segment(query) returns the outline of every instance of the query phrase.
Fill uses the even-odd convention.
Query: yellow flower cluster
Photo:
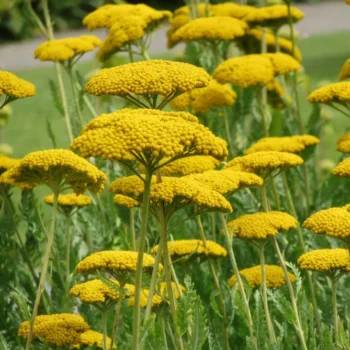
[[[272,27],[277,28],[283,25],[288,23],[289,18],[288,9],[287,5],[278,4],[276,5],[268,6],[254,9],[250,11],[244,19],[252,26],[256,25],[264,27]],[[293,23],[297,22],[304,18],[304,13],[296,7],[291,6],[291,18]]]
[[[342,249],[338,248],[336,249],[326,249],[314,250],[306,253],[300,256],[298,260],[298,263],[301,269],[306,270],[310,270],[322,272],[331,272],[335,270],[341,270],[344,272],[350,272],[350,257],[348,249]]]
[[[140,202],[130,197],[123,195],[118,194],[113,197],[113,199],[114,203],[126,207],[130,209],[133,208],[138,207],[142,204]]]
[[[320,88],[312,92],[308,97],[308,101],[311,103],[328,103],[337,102],[342,103],[342,102],[346,103],[350,101],[350,82],[339,82],[337,83],[333,83]]]
[[[142,291],[141,289],[140,300],[140,307],[145,308],[147,305],[148,301],[149,289],[143,289]],[[164,300],[159,294],[155,293],[153,294],[152,303],[152,308],[161,305],[164,301]],[[133,307],[135,303],[135,298],[136,297],[132,296],[129,298],[128,305],[131,307]]]
[[[92,254],[87,257],[78,263],[76,267],[76,272],[88,273],[92,273],[100,269],[104,270],[119,271],[136,271],[138,252],[128,251],[101,251]],[[147,269],[152,268],[156,260],[149,254],[143,254],[143,267]]]
[[[177,93],[182,93],[195,88],[204,87],[208,85],[211,77],[203,69],[187,63],[162,60],[149,60],[140,62],[126,64],[111,68],[103,69],[90,79],[85,87],[85,92],[98,96],[103,95],[116,95],[123,96],[131,93],[137,95],[169,95]]]
[[[156,290],[158,294],[160,294],[162,297],[166,298],[168,297],[167,288],[167,283],[165,282],[161,282],[156,286]],[[174,282],[171,282],[171,287],[173,291],[173,293],[176,299],[180,298],[180,294],[176,285]],[[179,284],[179,285],[181,292],[185,292],[186,288],[181,284]]]
[[[83,194],[77,195],[74,193],[70,194],[65,194],[59,195],[58,201],[58,205],[64,207],[83,207],[87,206],[92,203],[92,198],[88,196]],[[49,195],[44,198],[44,202],[48,204],[53,204],[54,195]]]
[[[232,221],[227,224],[228,230],[232,234],[237,237],[245,239],[265,239],[271,236],[276,235],[282,230],[286,230],[297,227],[297,223],[296,219],[292,216],[286,213],[278,211],[272,211],[270,212],[262,212],[251,214],[243,215]]]
[[[266,84],[273,80],[274,76],[283,74],[299,70],[300,67],[300,63],[290,56],[283,53],[267,53],[265,54],[254,54],[231,58],[220,64],[215,70],[213,76],[219,83],[227,83],[229,82],[235,85],[245,88],[262,84]]]
[[[91,51],[98,47],[102,42],[98,37],[89,35],[85,35],[78,37],[74,37],[59,39],[50,40],[41,44],[34,52],[34,57],[42,61],[66,61],[71,59],[86,52]]]
[[[8,170],[0,174],[0,185],[9,186],[14,186],[19,188],[23,190],[24,189],[32,189],[32,186],[26,183],[22,183],[16,182],[9,176],[10,174],[10,170]]]
[[[25,80],[19,78],[15,75],[9,72],[0,70],[0,95],[6,95],[14,99],[29,97],[36,95],[36,90],[35,86],[31,83]]]
[[[227,254],[227,250],[223,247],[214,241],[208,240],[205,243],[201,240],[196,240],[175,240],[167,243],[170,256],[176,259],[176,258],[189,255],[197,257],[198,256],[202,256],[210,258],[214,258],[225,257]],[[159,245],[156,245],[151,251],[152,254],[157,254],[159,247]]]
[[[268,137],[260,139],[257,143],[252,146],[245,151],[245,154],[248,154],[261,151],[273,151],[282,152],[297,153],[303,151],[306,147],[317,144],[321,141],[317,137],[310,135],[295,135],[297,136],[277,137]]]
[[[166,112],[149,113],[145,112],[141,109],[134,113],[129,113],[129,110],[122,110],[117,113],[111,118],[97,118],[84,129],[81,135],[74,140],[71,146],[72,149],[80,151],[83,157],[88,157],[92,156],[113,160],[133,159],[135,154],[144,156],[143,153],[147,151],[153,158],[172,157],[176,155],[186,154],[193,155],[210,155],[220,160],[226,159],[227,153],[227,143],[222,139],[213,135],[210,130],[197,122],[188,122],[182,118],[184,112],[178,112],[180,117],[177,117],[175,112],[170,113]]]
[[[346,133],[339,138],[337,142],[337,150],[344,153],[350,153],[350,133]],[[0,159],[0,164],[1,162],[1,157]]]
[[[303,226],[304,228],[311,229],[314,233],[321,234],[325,234],[329,236],[337,238],[344,239],[350,238],[350,214],[346,206],[339,208],[331,208],[319,211],[312,215],[304,221]]]
[[[86,346],[91,347],[95,347],[103,349],[103,335],[102,333],[91,330],[87,330],[87,331],[81,334],[79,344],[74,345],[73,348],[76,349],[80,349],[81,346],[85,347]],[[111,340],[108,336],[107,339],[107,344],[109,350],[111,347]],[[112,349],[116,349],[117,348],[115,344],[114,343]]]
[[[37,316],[34,323],[33,335],[33,339],[40,338],[46,342],[58,346],[71,345],[80,343],[80,335],[90,328],[81,316],[73,314],[66,314],[43,315]],[[28,336],[30,328],[30,322],[25,320],[21,325],[18,331],[18,336],[26,339]]]
[[[348,59],[344,64],[341,69],[340,73],[339,74],[339,80],[344,80],[350,77],[350,59]]]
[[[229,170],[223,170],[217,171],[213,170],[209,171],[199,174],[189,175],[187,178],[191,179],[198,182],[223,195],[226,195],[235,191],[239,190],[240,188],[254,186],[262,186],[263,182],[262,178],[254,174],[246,172],[238,171],[233,171]]]
[[[75,193],[79,194],[88,189],[93,192],[98,192],[103,189],[106,178],[105,174],[99,170],[93,165],[86,160],[78,156],[69,150],[59,149],[40,151],[30,153],[22,159],[18,165],[11,168],[8,176],[16,183],[24,183],[31,187],[43,184],[56,187],[62,184],[62,180],[71,187]]]
[[[237,96],[236,92],[231,88],[227,85],[219,84],[216,80],[212,79],[207,87],[194,89],[184,93],[172,100],[170,104],[173,109],[184,110],[191,108],[196,113],[207,113],[211,107],[231,106],[235,103]]]
[[[348,177],[350,177],[350,158],[347,158],[338,164],[338,166],[334,169],[333,169],[332,173],[337,176]]]
[[[286,281],[283,270],[280,266],[274,265],[265,265],[266,275],[266,288],[279,288],[285,285]],[[261,264],[253,267],[245,269],[239,271],[240,275],[244,276],[247,280],[252,288],[259,287],[262,283],[262,275]],[[234,275],[229,279],[228,283],[231,288],[237,283],[237,279],[235,275]],[[289,279],[292,283],[295,282],[296,278],[294,274],[288,272]]]
[[[99,303],[105,303],[111,301],[117,301],[119,297],[119,291],[112,288],[98,279],[94,279],[89,281],[78,284],[72,287],[69,294],[77,297],[84,303],[92,304]],[[127,283],[124,287],[125,291],[123,297],[123,298],[128,297],[134,294],[134,286]],[[110,279],[111,283],[115,283],[117,287],[121,286],[119,282],[115,280],[111,280]]]
[[[21,159],[17,159],[8,157],[2,154],[0,154],[0,174],[9,169],[19,164],[19,163]]]
[[[284,98],[286,94],[281,84],[275,79],[271,81],[266,85],[268,102],[273,108],[277,108],[280,109],[285,107],[286,103],[285,99],[282,98]]]
[[[241,157],[236,157],[226,164],[225,169],[239,170],[256,173],[260,173],[266,170],[282,169],[303,164],[303,159],[297,155],[285,152],[269,151],[261,151],[257,152],[251,153]]]

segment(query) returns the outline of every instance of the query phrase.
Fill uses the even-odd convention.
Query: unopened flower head
[[[85,346],[91,347],[94,348],[96,347],[100,349],[103,349],[103,335],[102,333],[91,330],[87,330],[87,331],[81,334],[79,344],[76,344],[71,348],[76,349],[80,349],[81,347],[85,348]],[[107,339],[107,344],[109,350],[111,346],[111,340],[108,336]],[[115,344],[114,343],[112,349],[116,349],[117,348]]]
[[[346,177],[350,177],[350,158],[348,158],[339,163],[337,167],[333,169],[332,173],[337,176]]]
[[[343,66],[342,66],[341,70],[339,74],[339,80],[344,80],[350,77],[350,59],[347,59]]]
[[[75,193],[72,193],[68,194],[60,194],[58,198],[58,205],[61,207],[66,207],[70,208],[77,207],[83,207],[87,206],[92,203],[92,198],[89,196],[83,194],[77,195]],[[50,194],[52,195],[49,195],[44,198],[44,202],[52,205],[54,201],[54,195]]]
[[[19,78],[15,75],[9,72],[0,70],[0,96],[5,95],[7,98],[14,99],[29,97],[36,95],[36,90],[35,86],[31,83],[25,80]]]
[[[337,82],[339,83],[334,83],[327,85],[315,90],[308,97],[308,101],[311,103],[326,103],[324,104],[336,102],[341,103],[346,103],[350,102],[350,82]]]
[[[350,133],[346,133],[339,138],[337,142],[337,150],[340,152],[346,153],[350,153]],[[1,159],[0,157],[0,161],[1,163]]]
[[[265,265],[266,275],[266,288],[280,288],[286,284],[285,276],[283,270],[280,266],[274,265]],[[240,275],[245,277],[249,284],[251,288],[259,287],[262,283],[262,273],[261,264],[253,267],[244,269],[239,271]],[[231,288],[237,283],[237,279],[235,275],[234,275],[229,279],[228,283]],[[289,279],[292,283],[295,282],[296,278],[294,274],[288,272]]]
[[[56,191],[64,185],[71,187],[74,192],[78,194],[82,193],[88,189],[96,194],[103,189],[106,178],[105,174],[99,170],[93,165],[86,160],[78,156],[69,150],[59,149],[40,151],[30,153],[22,159],[18,165],[11,168],[8,176],[16,183],[25,183],[29,186],[34,187],[40,185],[48,185],[52,190]]]
[[[81,334],[90,328],[81,316],[73,314],[64,314],[40,315],[35,318],[33,332],[33,339],[39,338],[47,343],[55,345],[59,347],[66,345],[73,345],[79,343]],[[19,336],[26,339],[29,335],[30,325],[30,321],[24,321],[21,325],[18,331]]]
[[[228,223],[227,227],[229,232],[236,237],[244,239],[252,239],[263,240],[276,235],[282,231],[288,230],[297,227],[297,223],[296,219],[292,216],[286,213],[278,211],[272,211],[270,212],[262,212],[251,214],[242,215],[236,219]]]

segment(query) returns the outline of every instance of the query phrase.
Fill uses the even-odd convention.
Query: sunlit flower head
[[[103,349],[103,335],[102,333],[91,330],[87,330],[87,331],[81,334],[79,344],[75,344],[72,349],[80,349],[81,347],[85,348],[85,346],[91,347],[95,348],[96,347],[100,349]],[[107,344],[109,350],[111,346],[111,340],[108,336],[107,339]],[[112,349],[116,349],[117,348],[115,344],[114,343]]]
[[[130,197],[124,195],[118,194],[116,194],[113,198],[114,203],[118,204],[118,205],[126,207],[130,209],[135,208],[140,206],[141,204],[140,202]]]
[[[337,82],[339,83],[334,83],[327,85],[315,90],[308,97],[308,101],[311,103],[326,103],[324,104],[336,102],[341,103],[346,103],[350,102],[350,82]]]
[[[22,98],[34,96],[36,94],[36,90],[35,86],[31,83],[25,80],[19,78],[15,75],[9,72],[0,70],[0,96],[4,95],[8,99],[12,100]]]
[[[350,153],[350,133],[346,133],[339,138],[337,142],[337,150],[340,152],[346,153]],[[0,161],[1,163],[1,158]]]
[[[337,167],[333,169],[332,173],[337,176],[348,177],[350,177],[350,158],[348,158],[339,163]]]
[[[342,66],[341,70],[339,74],[339,80],[344,80],[350,77],[350,59],[347,59],[343,66]]]
[[[58,198],[58,205],[61,207],[67,207],[71,209],[79,207],[79,208],[87,206],[92,203],[92,198],[89,196],[83,194],[77,195],[75,193],[72,193],[68,194],[60,194]],[[54,201],[54,197],[51,193],[51,195],[49,195],[44,198],[44,202],[52,205]]]

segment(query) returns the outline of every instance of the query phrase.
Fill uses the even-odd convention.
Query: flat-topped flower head
[[[89,123],[80,136],[73,141],[71,148],[75,150],[79,150],[83,157],[93,156],[111,160],[124,160],[137,159],[141,164],[145,164],[145,159],[149,160],[154,159],[154,166],[158,165],[163,158],[182,157],[197,155],[209,155],[219,160],[225,159],[228,153],[226,141],[213,135],[209,129],[198,123],[196,118],[187,113],[181,112],[164,112],[150,113],[139,109],[131,113],[127,108],[107,117],[99,117]]]
[[[78,156],[69,150],[59,149],[48,150],[35,152],[30,153],[23,158],[18,165],[11,168],[8,176],[16,183],[25,183],[29,186],[34,187],[40,185],[48,185],[54,192],[64,187],[69,186],[77,195],[87,190],[96,193],[103,189],[106,178],[105,174],[99,170],[93,165],[86,160]]]
[[[17,159],[6,156],[7,155],[0,154],[0,174],[1,174],[7,170],[19,164],[19,163],[21,159]]]
[[[339,138],[337,142],[337,150],[340,152],[346,153],[350,153],[350,133],[346,133]],[[0,161],[1,163],[1,159],[0,157]]]
[[[245,151],[245,154],[248,154],[263,151],[272,151],[293,153],[297,153],[303,151],[307,147],[318,144],[320,141],[317,137],[310,135],[294,135],[296,136],[278,137],[268,137],[260,139],[257,143],[250,147]]]
[[[244,19],[251,26],[258,26],[265,27],[278,28],[283,25],[288,24],[289,20],[288,5],[277,4],[277,5],[268,6],[254,9],[250,11]],[[294,24],[304,18],[304,13],[296,7],[290,6],[291,14],[291,19]]]
[[[319,271],[317,272],[330,273],[334,272],[349,273],[350,271],[350,255],[348,249],[339,249],[326,249],[314,250],[306,253],[300,256],[297,262],[301,269],[306,270]]]
[[[280,266],[276,265],[265,265],[266,275],[266,288],[280,288],[286,284],[285,276],[283,270]],[[250,287],[253,288],[259,287],[262,283],[262,273],[261,264],[253,267],[244,269],[239,271],[240,275],[244,276],[249,283]],[[237,279],[234,274],[228,281],[228,283],[231,288],[237,283]],[[292,283],[295,282],[296,278],[294,274],[288,272],[289,279]]]
[[[274,236],[278,234],[282,231],[292,229],[297,227],[297,223],[296,219],[292,216],[286,213],[278,211],[273,211],[269,212],[262,212],[251,214],[243,215],[232,221],[227,224],[228,231],[233,235],[240,238],[245,239],[252,239],[263,240],[269,238],[269,236]]]
[[[95,330],[87,330],[87,331],[81,334],[79,344],[76,344],[71,348],[76,349],[84,348],[87,346],[93,348],[103,349],[103,342],[104,338],[102,333],[94,331]],[[111,347],[111,340],[108,336],[107,339],[107,344],[109,350]],[[116,349],[117,348],[115,344],[114,343],[112,349]]]
[[[326,104],[333,103],[346,103],[350,102],[350,82],[336,82],[338,83],[333,83],[322,87],[312,92],[308,97],[308,101],[311,103],[322,103]]]
[[[102,42],[98,37],[89,35],[84,35],[79,37],[72,37],[61,39],[55,39],[47,41],[43,43],[36,49],[34,53],[34,57],[42,61],[47,61],[60,62],[69,61],[78,56],[80,56],[89,51],[93,50],[101,44]]]
[[[225,257],[227,254],[227,250],[223,247],[214,241],[208,240],[205,243],[201,240],[190,239],[192,240],[175,240],[167,243],[169,253],[173,260],[186,256],[196,257],[211,258],[216,258]],[[159,245],[156,245],[151,251],[152,254],[157,254],[159,247]]]
[[[96,279],[85,282],[76,285],[71,288],[69,294],[79,298],[81,302],[89,304],[112,304],[119,299],[120,292],[117,288],[121,289],[119,281],[114,280],[110,280],[110,282],[116,284],[117,289],[114,289],[99,279]],[[126,291],[123,292],[123,299],[129,297],[134,294],[134,285],[127,284],[122,288]]]
[[[6,99],[13,100],[21,98],[30,97],[36,95],[36,90],[35,86],[31,83],[27,81],[17,77],[17,76],[9,72],[0,70],[0,96],[4,95]]]
[[[75,208],[79,208],[87,206],[93,202],[91,201],[93,201],[91,197],[83,194],[77,195],[75,193],[72,193],[68,194],[60,194],[58,198],[58,205],[63,208],[71,209]],[[48,204],[52,205],[54,201],[54,197],[52,194],[47,196],[43,199],[46,204]]]
[[[245,155],[241,157],[236,157],[226,164],[225,169],[239,170],[243,171],[252,172],[257,174],[265,178],[267,176],[274,170],[283,170],[295,166],[303,164],[303,159],[297,155],[285,152],[269,151],[260,151]]]
[[[342,66],[341,70],[339,74],[339,80],[344,80],[350,77],[350,59],[347,59],[343,66]]]
[[[35,318],[33,332],[33,339],[39,338],[47,343],[55,345],[59,347],[66,345],[73,345],[79,343],[81,334],[88,330],[90,327],[80,315],[70,314],[63,313],[64,314],[40,315]],[[21,325],[18,331],[18,336],[26,339],[29,335],[30,325],[30,321],[24,321]]]
[[[347,206],[339,207],[340,208],[335,207],[319,211],[312,215],[303,222],[303,227],[311,230],[317,234],[325,234],[331,237],[342,239],[350,239],[350,213]]]
[[[254,11],[255,7],[252,6],[242,5],[232,2],[223,2],[218,4],[212,5],[211,10],[213,16],[227,16],[244,20],[251,11]]]
[[[136,271],[138,252],[130,251],[114,251],[102,251],[94,253],[88,256],[78,263],[76,267],[76,271],[80,273],[93,273],[99,270],[107,271],[114,274],[120,272],[131,272]],[[147,254],[143,254],[143,261],[142,265],[145,270],[152,270],[155,260],[151,255]]]
[[[215,107],[232,106],[235,102],[237,98],[237,95],[235,91],[227,85],[219,84],[216,80],[212,79],[207,87],[194,89],[184,93],[172,100],[170,104],[173,109],[182,110],[192,109],[194,113],[207,113],[210,109]]]
[[[223,195],[231,194],[236,191],[242,188],[254,186],[263,186],[263,179],[257,175],[247,172],[240,171],[222,170],[217,171],[213,170],[200,174],[190,175],[185,177],[198,182]]]
[[[118,205],[126,207],[130,209],[138,207],[140,207],[141,203],[138,201],[130,197],[124,195],[118,194],[116,194],[113,198],[114,203],[118,204]]]
[[[337,167],[333,169],[332,173],[337,176],[348,177],[350,177],[350,158],[348,158],[339,163]]]
[[[266,57],[269,58],[273,66],[274,70],[274,75],[282,75],[291,72],[295,72],[299,70],[301,66],[299,62],[295,59],[289,55],[284,53],[279,52],[277,53],[270,53],[262,54]]]

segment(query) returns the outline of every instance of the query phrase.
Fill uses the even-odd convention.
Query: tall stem
[[[334,338],[335,344],[337,343],[338,335],[338,320],[337,301],[337,290],[338,280],[334,277],[336,276],[332,276],[331,280],[332,282],[332,306],[333,310],[334,328]]]
[[[65,267],[66,271],[65,272],[66,283],[65,286],[67,297],[67,312],[69,309],[69,293],[70,279],[70,257],[71,237],[71,225],[70,216],[66,214],[66,248]]]
[[[133,316],[133,331],[132,346],[132,350],[139,350],[139,342],[140,320],[140,298],[142,286],[142,279],[143,257],[145,248],[145,244],[147,228],[149,208],[150,192],[151,186],[152,170],[149,165],[145,168],[146,173],[141,213],[140,241],[139,247],[137,265],[135,287],[135,302]]]
[[[26,350],[30,349],[35,321],[38,311],[42,293],[44,289],[44,285],[50,258],[52,245],[53,243],[56,220],[58,204],[58,199],[59,193],[58,191],[54,193],[52,213],[52,218],[50,228],[48,235],[48,238],[44,260],[44,262],[41,274],[38,288],[35,302],[32,315],[31,323],[26,345]]]
[[[108,340],[107,333],[107,309],[103,309],[102,312],[102,318],[103,336],[103,350],[108,350],[108,345],[107,338]]]
[[[76,110],[76,114],[78,118],[81,130],[83,128],[84,124],[80,108],[79,98],[79,94],[77,88],[77,86],[75,82],[74,74],[72,66],[70,65],[67,69],[68,74],[71,84],[73,93],[75,109]]]
[[[226,137],[230,151],[232,157],[234,154],[234,150],[232,141],[230,128],[229,123],[228,116],[226,108],[223,108],[224,123],[225,125]]]
[[[136,251],[136,241],[135,224],[134,209],[132,208],[130,208],[130,213],[129,211],[130,219],[130,227],[132,242],[132,250],[135,251]]]
[[[122,303],[124,296],[124,292],[122,291],[124,287],[125,284],[124,283],[120,283],[120,286],[121,290],[119,293],[118,300],[116,308],[115,318],[114,319],[112,333],[111,337],[110,350],[113,349],[113,345],[115,340],[117,329],[119,319],[121,310]]]

